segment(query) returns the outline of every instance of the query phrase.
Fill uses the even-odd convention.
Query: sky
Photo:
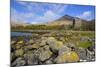
[[[87,21],[95,19],[95,6],[83,5],[66,4],[48,3],[32,2],[27,2],[23,1],[25,2],[19,1],[11,0],[11,21],[18,22],[28,23],[33,24],[39,24],[53,21],[60,18],[61,17],[65,15],[67,15],[80,18],[85,20],[89,20]]]

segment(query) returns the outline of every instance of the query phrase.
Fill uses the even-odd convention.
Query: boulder
[[[29,49],[38,49],[40,46],[38,44],[34,44],[32,45],[27,45],[26,48]]]
[[[80,41],[89,41],[90,38],[88,37],[84,37],[80,38]]]
[[[41,46],[45,46],[46,44],[46,40],[42,40],[39,45]]]
[[[75,44],[71,43],[68,43],[65,45],[73,51],[75,51],[76,47]]]
[[[15,48],[16,50],[21,48],[22,46],[23,45],[15,44]]]
[[[48,60],[44,63],[47,64],[52,64],[54,63],[50,60]]]
[[[58,50],[64,46],[62,41],[57,41],[54,37],[50,37],[47,39],[47,43],[53,51]]]
[[[19,49],[15,51],[15,55],[16,57],[23,56],[24,52],[24,50],[23,49]]]
[[[20,57],[16,59],[11,65],[11,67],[18,67],[26,64],[25,60],[24,60]]]
[[[23,44],[25,42],[22,40],[20,41],[18,41],[17,44]]]
[[[42,61],[44,61],[48,59],[52,56],[52,52],[49,50],[49,46],[47,45],[43,47],[38,50],[39,51],[40,51],[39,55],[39,59]]]
[[[24,54],[25,61],[26,61],[28,65],[33,65],[38,64],[37,56],[31,52],[29,51],[28,53]]]
[[[83,60],[83,61],[87,59],[87,53],[86,49],[80,47],[77,51],[77,52],[79,56],[81,61]]]
[[[59,55],[61,55],[65,53],[67,53],[71,51],[71,49],[66,46],[63,46],[63,47],[59,49]]]
[[[79,57],[77,53],[72,51],[71,52],[65,53],[62,54],[58,56],[55,60],[56,63],[66,63],[69,62],[67,63],[72,62],[78,62],[79,61]]]
[[[31,39],[27,42],[30,44],[33,44],[34,42],[35,41]]]
[[[87,61],[95,61],[95,51],[89,51],[87,48]]]
[[[11,41],[11,45],[12,45],[17,42],[15,41]]]

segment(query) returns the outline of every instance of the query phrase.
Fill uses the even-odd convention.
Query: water
[[[11,32],[11,36],[32,36],[32,33],[28,33],[22,32]]]

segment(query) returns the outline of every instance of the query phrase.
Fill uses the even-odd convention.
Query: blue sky
[[[37,24],[49,22],[53,21],[65,15],[69,15],[74,17],[78,17],[82,19],[89,20],[91,20],[95,18],[95,7],[93,6],[87,6],[79,5],[65,4],[61,4],[45,3],[29,2],[13,1],[15,0],[11,1],[11,21],[18,22],[22,22],[26,23]]]

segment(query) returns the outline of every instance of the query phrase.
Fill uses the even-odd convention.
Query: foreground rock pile
[[[31,65],[46,64],[50,64],[65,63],[74,62],[89,61],[94,61],[95,55],[94,50],[95,52],[94,47],[94,45],[90,47],[88,47],[88,49],[83,48],[79,47],[78,48],[75,44],[71,43],[68,43],[63,41],[63,38],[59,40],[57,38],[53,37],[41,37],[37,39],[21,40],[17,40],[19,41],[13,40],[11,42],[11,63],[12,67],[15,67],[27,65]]]

